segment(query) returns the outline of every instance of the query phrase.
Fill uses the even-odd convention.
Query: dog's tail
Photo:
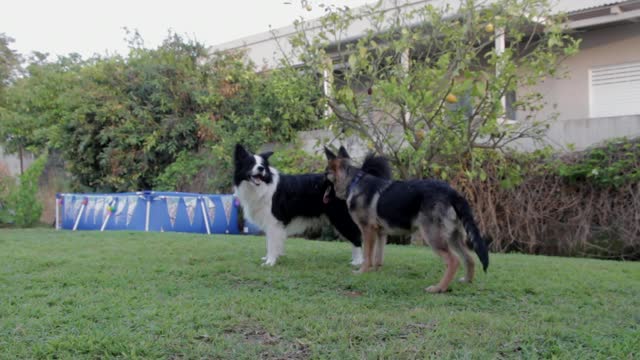
[[[386,180],[390,180],[392,176],[392,172],[391,167],[387,158],[383,156],[377,156],[372,153],[368,153],[365,158],[362,165],[361,170],[366,173]]]
[[[467,200],[455,191],[452,193],[453,197],[451,202],[469,237],[473,248],[483,266],[483,269],[486,273],[489,263],[489,256],[487,244],[485,240],[481,235],[479,230],[474,220],[471,208]]]

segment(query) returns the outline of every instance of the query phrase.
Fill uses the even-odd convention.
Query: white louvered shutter
[[[619,116],[640,114],[640,62],[591,68],[589,72],[590,92],[590,117],[602,117]]]

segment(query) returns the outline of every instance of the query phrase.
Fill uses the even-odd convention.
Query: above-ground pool
[[[232,194],[206,194],[146,191],[141,192],[102,194],[80,194],[62,193],[56,195],[56,228],[74,230],[118,230],[163,231],[226,234],[256,233],[260,230],[252,224],[239,222],[239,208]]]

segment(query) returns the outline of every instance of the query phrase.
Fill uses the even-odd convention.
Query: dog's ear
[[[270,156],[274,154],[274,152],[273,151],[269,151],[267,152],[261,153],[260,155],[266,162]]]
[[[241,144],[237,143],[235,147],[234,157],[235,161],[243,160],[244,159],[251,156],[251,155]]]
[[[338,153],[338,156],[342,158],[350,159],[350,157],[347,151],[344,147],[345,146],[340,146]]]
[[[324,147],[326,158],[330,161],[336,159],[336,155],[328,148],[326,146]]]

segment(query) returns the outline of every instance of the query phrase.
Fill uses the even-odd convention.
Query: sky
[[[355,7],[372,1],[362,0],[182,0],[175,1],[154,0],[5,0],[0,6],[0,32],[14,39],[11,48],[24,56],[36,51],[48,53],[52,56],[79,53],[85,58],[98,54],[127,54],[126,33],[124,29],[138,30],[145,42],[145,47],[154,48],[166,37],[170,29],[179,34],[211,46],[269,30],[269,25],[275,28],[287,26],[300,17],[315,18],[325,13],[320,4]]]

